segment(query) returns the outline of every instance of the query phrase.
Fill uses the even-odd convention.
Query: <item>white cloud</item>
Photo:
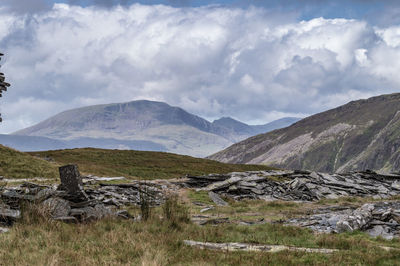
[[[84,105],[145,99],[164,101],[205,117],[214,118],[228,115],[246,121],[266,122],[287,114],[309,114],[328,109],[355,99],[386,93],[395,92],[400,84],[400,35],[398,27],[374,28],[364,21],[355,20],[318,18],[308,21],[295,22],[290,15],[273,13],[263,9],[250,7],[246,9],[213,6],[194,8],[174,8],[161,5],[149,6],[136,4],[125,8],[117,6],[110,9],[91,7],[86,8],[57,4],[51,10],[31,15],[6,15],[6,11],[0,9],[0,46],[6,57],[3,69],[12,85],[0,103],[5,121],[0,128],[0,132],[10,132],[37,122],[66,109]]]

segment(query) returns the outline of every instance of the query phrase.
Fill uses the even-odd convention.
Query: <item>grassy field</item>
[[[100,176],[123,176],[132,178],[149,179],[163,179],[178,178],[187,174],[194,175],[198,175],[212,173],[224,173],[236,171],[259,170],[267,170],[272,168],[259,165],[247,165],[225,164],[210,160],[168,153],[126,150],[108,150],[100,149],[86,148],[84,149],[58,150],[54,151],[36,152],[28,153],[36,157],[43,158],[50,158],[60,165],[65,164],[73,163],[78,165],[81,172],[87,174],[92,174]]]
[[[400,265],[400,240],[371,239],[363,233],[357,232],[345,234],[314,234],[310,230],[273,224],[246,226],[234,224],[224,224],[216,226],[199,226],[191,223],[188,219],[188,215],[194,212],[189,202],[170,205],[167,215],[166,208],[153,209],[153,214],[148,221],[136,222],[124,220],[105,220],[88,224],[74,225],[51,221],[43,217],[39,211],[33,208],[26,212],[22,221],[16,224],[8,234],[0,234],[0,253],[1,263],[5,265],[306,265]],[[237,242],[267,244],[278,244],[301,247],[320,248],[334,248],[340,251],[333,254],[326,254],[284,251],[276,253],[252,252],[231,252],[202,250],[182,245],[185,239],[213,242]],[[278,208],[274,205],[268,205],[263,208],[264,214],[279,209],[283,211],[290,210],[293,206],[280,204]],[[395,249],[388,251],[380,247],[386,245]],[[137,209],[130,209],[131,213],[139,213]],[[254,204],[258,206],[260,202]]]
[[[54,178],[58,177],[58,171],[56,166],[44,160],[30,156],[29,154],[23,153],[0,145],[0,176],[3,176],[7,178],[30,178],[37,177]]]
[[[348,205],[359,206],[373,199],[347,198],[309,203],[281,202],[266,202],[258,200],[246,200],[238,202],[226,199],[230,205],[226,207],[215,206],[204,191],[180,189],[178,200],[175,196],[165,205],[152,209],[150,218],[145,221],[139,221],[108,219],[96,222],[76,225],[53,221],[43,214],[43,209],[36,205],[27,206],[22,212],[23,218],[14,225],[8,233],[0,234],[0,265],[7,265],[400,265],[400,240],[373,239],[361,232],[338,234],[316,234],[307,229],[281,225],[279,221],[307,213],[319,207],[329,205]],[[110,176],[125,176],[133,178],[173,178],[188,174],[204,174],[209,173],[264,169],[269,169],[264,166],[238,165],[223,164],[212,161],[166,153],[89,149],[81,149],[30,153],[30,155],[1,147],[1,169],[17,177],[35,176],[42,172],[44,177],[56,175],[57,166],[68,163],[77,163],[83,173]],[[185,246],[182,240],[190,240],[221,243],[228,242],[236,242],[260,244],[275,244],[299,247],[339,249],[335,254],[327,254],[284,251],[276,253],[256,252],[233,252],[202,250]],[[209,218],[227,218],[229,223],[200,226],[192,222],[190,218],[200,214]],[[136,218],[140,213],[140,208],[131,207],[127,210]],[[254,225],[242,225],[241,222],[252,222],[262,220],[269,223]],[[214,206],[211,210],[201,213],[200,210],[208,206]],[[391,247],[390,251],[381,247]]]

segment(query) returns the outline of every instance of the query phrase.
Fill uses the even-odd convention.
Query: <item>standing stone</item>
[[[83,188],[83,183],[77,165],[67,165],[59,168],[60,177],[61,181],[61,185],[59,186],[59,190],[63,190],[67,192],[72,200],[83,201],[88,199],[88,197],[84,191]]]
[[[82,180],[78,169],[77,165],[67,165],[59,168],[60,177],[62,190],[66,190],[69,193],[73,194],[77,192],[80,192],[83,186]]]

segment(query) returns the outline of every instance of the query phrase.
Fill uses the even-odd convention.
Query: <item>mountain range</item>
[[[22,151],[33,151],[70,148],[89,147],[116,149],[127,149],[165,151],[199,157],[203,157],[212,154],[246,138],[278,128],[287,126],[299,120],[299,118],[288,117],[263,125],[248,125],[229,117],[225,117],[211,122],[190,113],[178,107],[174,107],[162,102],[142,100],[133,102],[89,106],[65,111],[47,119],[33,126],[18,131],[9,135],[0,135],[0,143]]]
[[[387,172],[400,171],[400,93],[385,95],[350,102],[345,105],[303,119],[290,126],[248,138],[208,157],[217,161],[233,163],[262,164],[289,169],[307,169],[325,172],[343,172],[353,170],[375,169]]]

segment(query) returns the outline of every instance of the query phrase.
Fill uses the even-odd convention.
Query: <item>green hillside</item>
[[[127,150],[111,150],[88,148],[83,149],[78,149],[62,150],[39,152],[32,152],[29,154],[43,158],[50,158],[59,164],[66,164],[71,163],[78,164],[81,172],[87,174],[92,174],[100,176],[122,176],[134,178],[149,179],[165,179],[182,177],[187,174],[196,175],[212,173],[220,173],[237,171],[260,170],[272,169],[270,167],[258,165],[248,165],[226,164],[206,159],[197,158],[169,153]]]
[[[42,159],[36,158],[28,154],[17,151],[4,146],[0,145],[0,176],[3,176],[7,178],[30,178],[37,177],[54,178],[58,177],[58,171],[56,166]]]

